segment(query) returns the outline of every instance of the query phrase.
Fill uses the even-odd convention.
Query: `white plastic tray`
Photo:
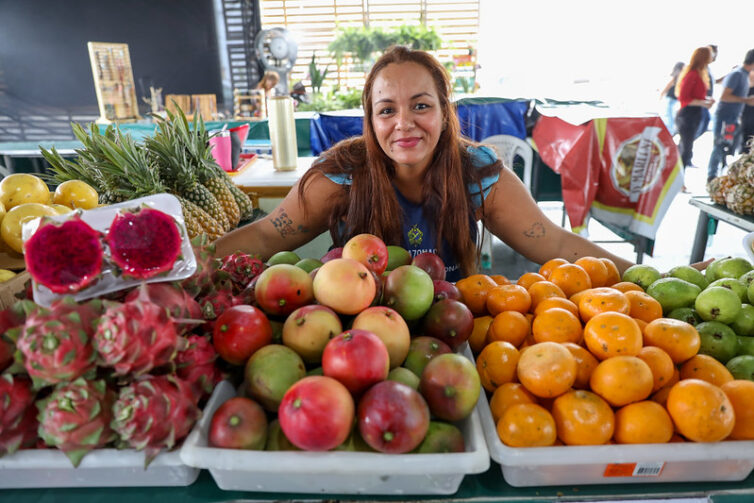
[[[486,397],[482,396],[478,407],[488,448],[492,459],[501,464],[502,474],[506,482],[514,487],[597,484],[723,481],[739,481],[744,479],[754,470],[754,441],[730,441],[711,443],[681,443],[589,446],[563,446],[528,448],[511,448],[504,445],[499,438]]]
[[[376,453],[352,452],[249,451],[208,447],[207,436],[208,427],[215,410],[224,402],[236,394],[232,386],[224,381],[217,386],[205,409],[203,417],[186,440],[181,450],[181,458],[187,465],[208,469],[221,489],[289,493],[364,494],[384,495],[399,494],[454,494],[466,474],[485,472],[490,463],[479,417],[479,403],[470,417],[458,424],[464,435],[467,451],[463,453],[435,454],[410,454],[396,455]]]
[[[11,455],[0,458],[0,489],[24,488],[100,487],[177,486],[189,486],[197,479],[200,470],[183,464],[178,451],[160,453],[145,470],[144,466],[145,454],[134,450],[98,449],[87,454],[78,467],[74,468],[64,453],[55,449],[32,449],[19,451]]]

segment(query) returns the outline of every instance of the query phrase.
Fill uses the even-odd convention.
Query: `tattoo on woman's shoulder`
[[[295,225],[292,219],[289,217],[284,209],[279,209],[276,214],[270,217],[270,221],[275,229],[277,230],[282,237],[293,236],[291,235],[308,233],[309,229],[302,225]]]
[[[523,232],[526,237],[533,238],[540,238],[545,236],[545,229],[544,225],[540,222],[535,222],[529,229]]]

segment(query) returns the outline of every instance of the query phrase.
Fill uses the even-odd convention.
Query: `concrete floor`
[[[699,195],[706,195],[706,169],[712,146],[712,132],[707,132],[695,142],[693,164],[699,168],[686,170],[685,183],[691,194],[677,194],[663,220],[656,236],[653,256],[644,255],[643,263],[651,265],[663,272],[677,265],[688,264],[692,247],[699,211],[688,203],[690,196]],[[498,239],[493,237],[493,267],[484,272],[502,274],[509,278],[517,278],[525,272],[538,271],[539,265],[527,260]],[[742,242],[746,232],[722,222],[718,226],[717,233],[709,239],[705,258],[736,256],[748,258]],[[613,253],[632,262],[636,260],[636,254],[631,243],[601,243],[601,246]],[[591,220],[588,229],[590,239],[598,241],[620,239],[596,221]],[[559,225],[561,221],[562,203],[554,202],[540,203],[540,207],[547,216]],[[566,220],[566,228],[570,227]]]

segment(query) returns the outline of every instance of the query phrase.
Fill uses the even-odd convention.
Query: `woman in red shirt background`
[[[682,69],[677,82],[675,92],[680,104],[676,117],[676,127],[680,136],[679,149],[684,168],[692,166],[693,144],[696,132],[702,119],[702,108],[710,108],[715,101],[706,95],[710,85],[707,67],[712,60],[712,55],[710,47],[706,46],[695,49],[688,64]]]

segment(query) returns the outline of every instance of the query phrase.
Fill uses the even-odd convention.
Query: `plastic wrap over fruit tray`
[[[464,436],[466,451],[462,453],[422,454],[391,454],[335,451],[321,452],[286,451],[257,451],[213,448],[208,446],[208,429],[213,413],[223,403],[237,394],[232,386],[224,381],[217,386],[205,409],[203,417],[186,440],[181,450],[181,459],[190,466],[208,469],[221,489],[285,493],[363,494],[384,495],[419,494],[452,494],[456,492],[466,474],[479,473],[488,469],[490,461],[481,428],[478,403],[472,414],[458,425]]]
[[[11,455],[0,457],[0,489],[21,488],[103,487],[188,486],[196,480],[199,474],[200,469],[187,466],[182,462],[178,451],[164,452],[156,456],[145,469],[145,453],[133,450],[103,449],[93,450],[85,456],[78,467],[74,468],[66,455],[57,449],[30,449],[18,451]]]
[[[139,285],[143,281],[148,282],[175,281],[190,277],[196,270],[197,266],[195,257],[185,225],[179,200],[173,195],[162,193],[94,209],[79,212],[81,219],[98,232],[106,233],[115,216],[122,211],[135,210],[142,207],[149,207],[159,210],[173,218],[178,228],[181,238],[181,251],[171,270],[145,280],[131,278],[120,275],[117,266],[109,260],[109,252],[104,244],[104,257],[102,271],[98,278],[90,285],[72,294],[76,301],[81,301]],[[43,306],[47,306],[65,295],[54,292],[33,280],[33,297],[35,302]],[[40,218],[24,223],[22,230],[23,241],[29,239],[39,226]],[[47,218],[61,223],[75,217],[76,212]]]
[[[505,446],[499,438],[487,399],[483,394],[478,408],[491,458],[501,464],[502,474],[506,482],[514,487],[569,485],[720,481],[739,481],[744,479],[754,470],[754,441],[729,441],[710,443],[697,443],[693,442],[654,444],[617,444],[593,446],[565,446],[514,448]]]

